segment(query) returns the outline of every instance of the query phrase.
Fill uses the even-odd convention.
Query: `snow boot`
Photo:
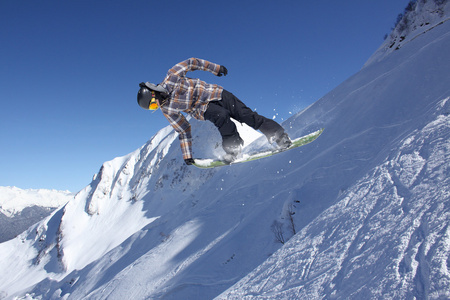
[[[292,144],[292,142],[287,133],[284,132],[284,133],[279,136],[279,137],[275,139],[275,141],[280,149],[285,149],[289,148]]]
[[[244,142],[240,137],[241,136],[237,135],[231,138],[225,139],[224,138],[222,145],[223,148],[227,155],[223,158],[228,161],[232,161],[236,159],[237,156],[241,153]]]

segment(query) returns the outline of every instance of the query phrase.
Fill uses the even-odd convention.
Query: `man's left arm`
[[[221,68],[221,65],[210,62],[206,60],[195,58],[191,58],[177,64],[172,68],[168,71],[178,76],[185,76],[188,71],[193,71],[197,70],[208,71],[212,73],[217,76],[226,75],[226,72],[223,72],[224,67]]]

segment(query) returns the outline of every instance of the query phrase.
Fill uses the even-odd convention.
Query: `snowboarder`
[[[147,82],[139,83],[140,89],[137,96],[138,104],[145,110],[155,110],[159,107],[164,115],[172,126],[179,134],[179,138],[184,161],[189,165],[193,164],[191,127],[189,123],[181,112],[187,113],[199,120],[207,120],[212,122],[218,129],[222,137],[222,146],[231,161],[241,152],[243,142],[231,118],[248,125],[256,130],[260,130],[267,138],[270,143],[276,142],[278,146],[283,149],[291,146],[291,140],[282,127],[276,122],[260,115],[250,109],[234,95],[216,84],[209,84],[203,81],[186,77],[186,72],[198,70],[208,71],[219,77],[229,73],[225,67],[202,59],[191,58],[177,64],[169,70],[164,80],[158,85]]]

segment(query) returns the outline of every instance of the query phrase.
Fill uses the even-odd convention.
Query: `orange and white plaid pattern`
[[[216,84],[209,84],[199,79],[195,79],[186,77],[186,72],[198,70],[207,71],[217,75],[221,66],[202,59],[191,58],[177,64],[169,70],[166,77],[160,85],[168,91],[169,98],[161,107],[162,112],[174,129],[178,132],[182,151],[184,159],[192,158],[192,142],[191,127],[189,123],[181,112],[184,112],[199,120],[204,120],[204,112],[207,110],[209,101],[221,100],[223,88]]]

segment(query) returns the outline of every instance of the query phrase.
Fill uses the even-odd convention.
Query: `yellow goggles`
[[[152,90],[152,96],[149,106],[149,110],[157,110],[158,108],[158,104],[156,100],[155,94]]]

